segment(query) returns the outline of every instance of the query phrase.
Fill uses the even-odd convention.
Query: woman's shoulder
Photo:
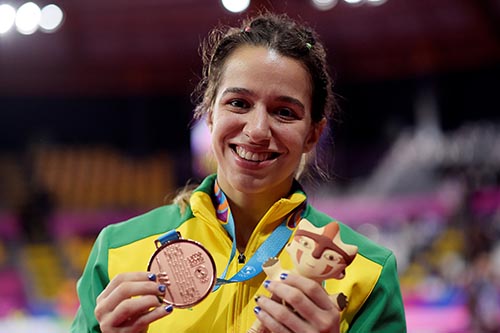
[[[170,204],[155,208],[142,214],[134,216],[126,220],[110,224],[103,229],[100,234],[100,238],[106,238],[110,247],[118,247],[128,243],[177,228],[186,218],[191,212],[187,211],[182,214],[177,204]]]
[[[202,183],[187,192],[186,201],[182,203],[174,200],[172,203],[164,205],[135,216],[123,221],[113,223],[103,228],[99,235],[99,241],[104,243],[110,248],[114,248],[123,246],[154,235],[158,235],[177,228],[184,222],[192,218],[193,214],[191,201],[194,192],[209,194],[215,180],[215,175],[210,175],[204,179]]]
[[[387,262],[387,259],[393,255],[392,251],[384,246],[375,242],[349,226],[347,221],[342,222],[322,212],[311,206],[309,206],[306,217],[314,224],[317,226],[322,226],[333,221],[338,223],[340,230],[340,234],[343,242],[358,246],[358,254],[359,254],[378,264],[383,265]]]

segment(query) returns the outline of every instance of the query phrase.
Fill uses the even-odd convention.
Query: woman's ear
[[[206,123],[208,128],[210,132],[212,132],[213,122],[212,116],[213,114],[212,109],[210,108],[207,113],[206,116]]]
[[[307,138],[306,137],[305,145],[304,149],[305,148],[304,152],[309,152],[312,150],[319,140],[327,123],[327,119],[323,118],[321,121],[316,124],[313,124]]]

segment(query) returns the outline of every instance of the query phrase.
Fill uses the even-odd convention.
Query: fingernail
[[[259,306],[255,306],[253,310],[255,314],[260,314],[258,313],[262,310],[261,309]]]
[[[257,300],[259,300],[261,296],[260,295],[256,295],[258,296],[255,296],[254,301],[257,302],[259,301]]]
[[[157,298],[160,304],[163,304],[163,298],[159,296],[157,296]]]
[[[149,275],[147,276],[150,281],[156,281],[156,274],[152,273],[149,273],[151,274],[147,274]]]
[[[161,293],[164,293],[166,290],[166,286],[164,285],[160,285],[159,284],[158,289]]]
[[[270,280],[265,280],[263,284],[264,288],[266,288],[266,290],[271,282]]]
[[[168,313],[171,313],[173,310],[173,306],[171,305],[169,305],[165,307],[165,311]]]
[[[281,275],[280,273],[280,278],[281,280],[285,280],[288,276],[288,274],[286,273],[282,273]]]

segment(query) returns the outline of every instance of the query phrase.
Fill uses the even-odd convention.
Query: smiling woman
[[[269,198],[271,203],[287,195],[300,162],[302,154],[310,152],[318,140],[325,124],[326,119],[317,124],[312,124],[311,113],[311,88],[309,75],[299,61],[278,55],[276,51],[261,47],[239,47],[227,60],[216,98],[208,113],[208,124],[212,134],[212,145],[218,165],[218,182],[233,201],[240,197],[243,201],[235,205],[252,209],[248,204],[256,203],[255,214],[262,216],[269,205],[261,200],[248,200],[250,195],[257,196],[273,193],[274,198]],[[245,225],[252,230],[255,225]],[[245,242],[239,242],[244,249]]]
[[[331,279],[322,284],[311,278],[297,274],[282,275],[281,281],[266,281],[261,267],[268,258],[277,257],[288,272],[292,264],[283,248],[292,239],[299,220],[308,222],[315,227],[327,226],[333,219],[313,208],[298,181],[306,156],[314,151],[332,113],[334,104],[331,79],[326,64],[326,52],[314,31],[284,15],[266,13],[243,22],[241,27],[214,30],[205,46],[203,76],[196,93],[195,118],[205,117],[211,134],[211,144],[217,164],[216,173],[207,177],[197,188],[183,191],[172,203],[125,222],[108,226],[100,233],[78,285],[81,306],[72,327],[72,332],[247,332],[257,317],[263,330],[275,332],[405,332],[406,328],[394,256],[391,251],[373,243],[344,224],[338,222],[338,240],[358,247],[358,254],[351,262],[342,281]],[[340,309],[328,295],[340,291],[350,300]],[[215,277],[217,282],[212,292],[207,295],[197,287]],[[194,307],[186,309],[176,304],[187,304],[172,299],[173,295],[188,299]],[[184,253],[188,243],[204,249],[199,253]],[[211,256],[207,260],[200,254],[206,250]],[[156,269],[146,273],[147,265]],[[213,260],[216,269],[208,269]],[[265,296],[270,291],[274,297]]]

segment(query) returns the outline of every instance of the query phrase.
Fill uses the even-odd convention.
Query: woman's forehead
[[[290,95],[297,98],[310,100],[312,95],[312,88],[310,75],[300,61],[280,54],[276,51],[264,47],[248,46],[243,46],[235,50],[226,61],[221,77],[220,84],[218,88],[219,92],[223,91],[228,88],[242,88],[256,92],[272,89],[280,95]]]

